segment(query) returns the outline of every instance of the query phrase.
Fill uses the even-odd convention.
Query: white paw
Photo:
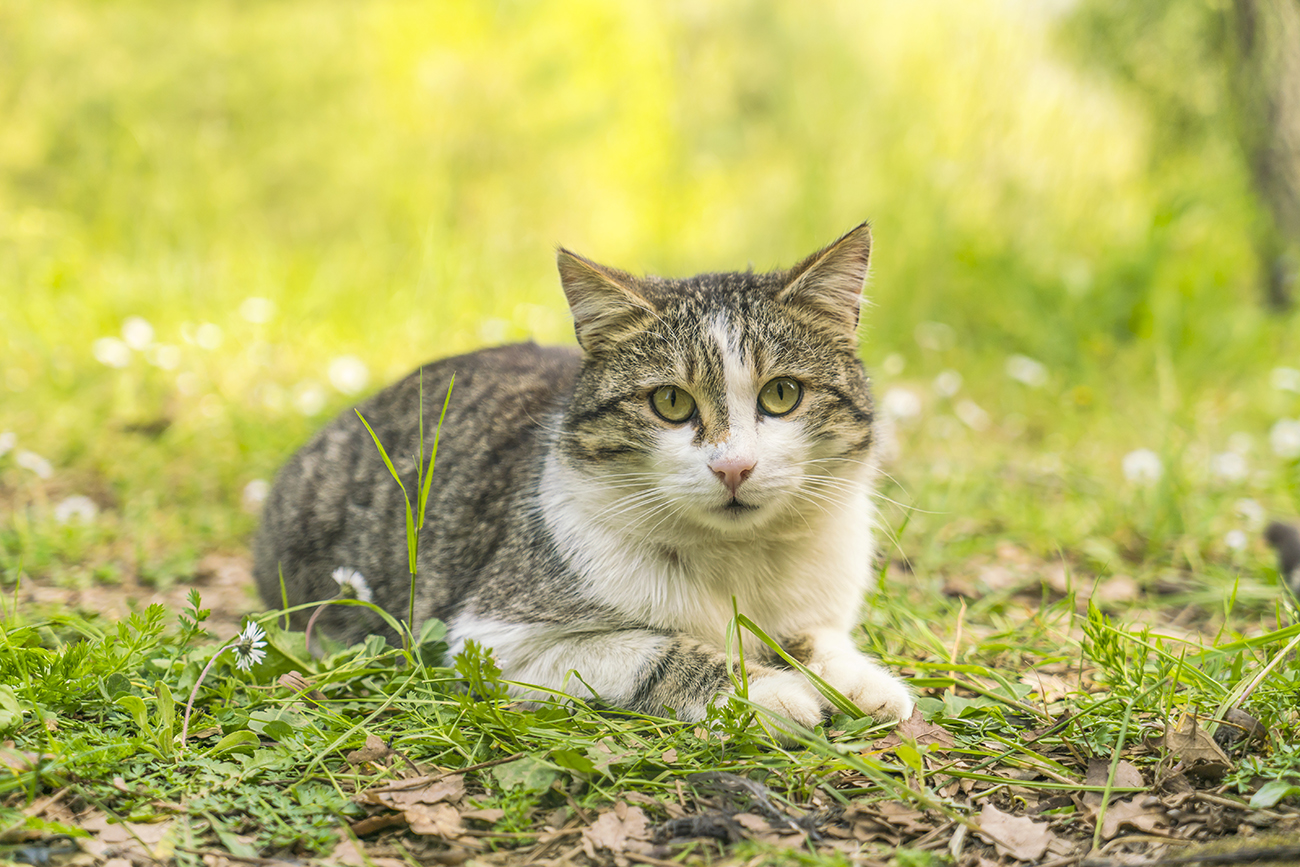
[[[748,700],[783,717],[808,728],[815,727],[821,723],[824,701],[818,692],[802,675],[792,671],[765,671],[749,676]]]
[[[911,716],[914,704],[913,697],[903,682],[887,671],[859,654],[837,658],[833,663],[824,666],[823,677],[843,693],[866,715],[880,722],[901,721]]]

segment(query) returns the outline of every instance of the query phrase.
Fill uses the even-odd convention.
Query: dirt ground
[[[247,552],[207,554],[199,563],[192,582],[174,584],[164,589],[139,583],[133,576],[113,585],[93,584],[79,588],[62,587],[45,580],[25,578],[15,594],[19,610],[44,611],[63,609],[88,613],[98,613],[112,620],[118,620],[155,603],[163,604],[173,616],[188,607],[187,597],[191,588],[197,588],[201,594],[203,607],[212,611],[205,627],[218,639],[237,634],[245,614],[263,610],[254,587],[251,556]]]

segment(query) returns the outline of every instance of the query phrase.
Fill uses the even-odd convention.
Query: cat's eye
[[[778,377],[765,384],[759,392],[759,407],[765,413],[772,416],[782,416],[791,412],[799,405],[802,395],[802,389],[799,383],[790,377]]]
[[[651,396],[651,406],[658,415],[665,420],[672,423],[680,423],[689,419],[695,411],[695,400],[689,393],[675,386],[669,385],[658,388]]]

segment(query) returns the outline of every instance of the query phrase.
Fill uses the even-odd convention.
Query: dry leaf
[[[899,723],[889,735],[873,744],[871,748],[872,752],[890,749],[906,741],[912,741],[921,746],[928,746],[943,749],[951,749],[955,744],[952,735],[938,725],[925,721],[919,709],[914,709],[909,718]]]
[[[494,824],[502,819],[505,814],[505,810],[498,808],[482,808],[462,811],[461,814],[462,819],[472,819],[489,823]]]
[[[39,754],[15,749],[14,741],[6,741],[0,747],[0,767],[6,768],[18,775],[35,769],[43,757]]]
[[[440,837],[446,839],[457,839],[464,831],[459,812],[451,804],[441,803],[434,804],[416,803],[405,808],[404,814],[413,833]]]
[[[906,836],[915,836],[929,832],[933,827],[927,815],[906,804],[895,801],[887,801],[876,804],[876,814],[886,826],[895,831],[901,830]]]
[[[1176,730],[1167,730],[1165,736],[1165,745],[1175,757],[1187,765],[1185,772],[1192,776],[1214,779],[1221,778],[1232,766],[1229,758],[1205,729],[1200,726],[1196,717],[1191,714],[1184,716]]]
[[[394,753],[384,740],[373,734],[369,734],[366,739],[365,746],[359,749],[349,752],[345,757],[346,761],[354,765],[358,765],[373,762],[378,762],[390,756]]]
[[[1116,766],[1114,786],[1120,788],[1141,788],[1145,785],[1140,771],[1128,761],[1122,760]],[[1084,785],[1093,786],[1105,786],[1109,775],[1110,763],[1108,759],[1091,758],[1089,763]],[[1095,814],[1102,802],[1102,792],[1085,792],[1082,800]],[[1112,799],[1118,796],[1112,794]]]
[[[326,701],[327,697],[320,691],[312,688],[313,683],[297,671],[291,671],[282,675],[278,679],[279,685],[291,692],[298,693],[311,700],[318,702]]]
[[[376,857],[366,855],[359,844],[350,838],[344,836],[327,859],[328,863],[350,867],[406,867],[406,862],[400,859]]]
[[[677,762],[678,758],[678,754],[675,748],[671,748],[663,752],[661,759],[667,764],[673,764]]]
[[[1241,740],[1265,742],[1269,733],[1256,717],[1237,708],[1232,708],[1227,711],[1215,736],[1216,742],[1225,747],[1235,746]]]
[[[1143,833],[1151,833],[1160,828],[1165,827],[1168,823],[1164,808],[1159,799],[1149,795],[1142,795],[1128,800],[1117,801],[1109,806],[1102,820],[1102,837],[1107,840],[1115,838],[1123,828],[1127,827]]]
[[[368,790],[359,798],[366,802],[389,807],[396,810],[404,810],[415,804],[457,803],[464,796],[464,779],[462,775],[452,775],[445,777],[433,777],[427,776],[416,778],[391,785]]]
[[[1030,686],[1040,697],[1044,703],[1051,704],[1069,695],[1079,691],[1077,680],[1073,683],[1058,675],[1038,672],[1034,672],[1020,678],[1020,683]]]
[[[771,825],[766,819],[751,813],[738,813],[730,817],[736,822],[748,830],[757,833],[768,833],[773,830]]]
[[[597,859],[596,851],[601,848],[617,855],[630,851],[644,854],[649,848],[648,842],[649,837],[647,818],[641,808],[619,801],[613,810],[602,813],[593,824],[582,831],[582,848],[589,858]]]
[[[1024,861],[1039,861],[1047,851],[1048,847],[1055,837],[1047,823],[1034,821],[1026,817],[1015,817],[999,810],[991,804],[985,803],[979,818],[980,836],[993,844],[1000,854]]]

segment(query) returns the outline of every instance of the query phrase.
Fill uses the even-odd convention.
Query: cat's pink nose
[[[708,466],[723,484],[727,486],[733,497],[741,484],[750,477],[756,464],[754,459],[746,457],[729,457],[711,461]]]

